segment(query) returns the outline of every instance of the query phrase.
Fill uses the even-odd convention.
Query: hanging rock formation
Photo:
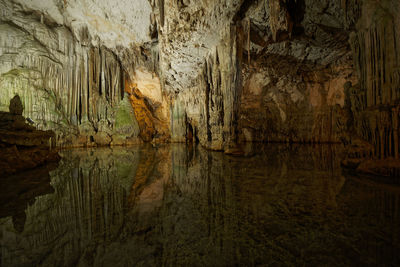
[[[348,81],[357,83],[357,75],[353,66],[352,53],[348,40],[352,21],[346,18],[340,2],[331,3],[325,0],[315,6],[309,1],[232,1],[212,2],[207,9],[202,1],[188,4],[171,1],[154,2],[154,12],[159,29],[160,53],[160,75],[165,91],[172,93],[171,110],[171,140],[176,141],[184,141],[185,137],[193,135],[204,146],[212,149],[227,150],[241,142],[268,141],[291,142],[340,142],[345,134],[346,115],[344,111],[345,95],[343,86]]]
[[[400,8],[400,2],[387,0],[378,2],[372,1],[364,1],[361,8],[360,17],[356,25],[356,30],[349,36],[359,80],[356,84],[347,84],[347,112],[349,116],[349,124],[348,131],[350,135],[351,143],[349,150],[349,156],[345,163],[356,166],[361,162],[367,160],[358,167],[358,171],[376,175],[399,176],[400,171],[398,123],[399,115],[400,79],[400,52],[399,48],[400,21],[397,14]]]
[[[1,35],[8,38],[1,38],[0,51],[0,60],[2,64],[0,71],[0,85],[1,91],[0,108],[5,110],[8,102],[14,94],[20,94],[25,109],[24,115],[32,119],[40,129],[51,129],[56,132],[58,146],[102,145],[128,143],[137,138],[139,130],[134,116],[123,118],[119,115],[131,112],[131,108],[124,103],[130,100],[124,97],[125,78],[133,63],[128,60],[123,61],[127,66],[123,67],[122,62],[127,53],[133,58],[136,50],[127,51],[124,47],[133,46],[137,43],[149,41],[150,38],[146,36],[147,29],[142,33],[140,27],[127,24],[125,16],[139,14],[150,14],[152,7],[145,1],[133,11],[127,11],[122,18],[113,13],[112,7],[123,7],[123,3],[111,5],[105,1],[99,7],[84,0],[76,3],[53,1],[33,1],[29,3],[14,1],[0,1],[1,10],[0,27]],[[121,124],[128,123],[133,128],[129,131],[119,129]],[[111,14],[104,14],[100,7],[108,7],[109,4]],[[141,25],[146,25],[146,21],[141,21]]]
[[[228,151],[244,142],[305,142],[309,143],[342,142],[348,146],[348,163],[357,165],[362,158],[399,158],[398,109],[400,78],[399,65],[399,2],[395,0],[374,1],[370,0],[283,0],[248,1],[234,0],[215,1],[165,0],[115,1],[58,1],[54,0],[40,1],[1,0],[0,28],[1,36],[8,36],[0,40],[0,108],[6,110],[8,102],[16,93],[20,95],[25,108],[24,115],[32,119],[40,129],[51,129],[56,132],[58,145],[65,146],[118,145],[145,142],[174,142],[197,141],[207,148]]]

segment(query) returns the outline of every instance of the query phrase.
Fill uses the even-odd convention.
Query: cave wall
[[[140,54],[137,44],[151,41],[149,35],[151,5],[146,1],[139,1],[134,11],[130,10],[119,13],[126,3],[110,3],[99,1],[94,5],[88,1],[72,2],[48,1],[45,5],[39,1],[26,2],[10,1],[0,1],[1,12],[0,21],[1,40],[0,47],[0,95],[0,110],[8,110],[9,100],[16,94],[20,95],[24,106],[24,116],[34,120],[36,128],[56,131],[58,146],[120,145],[139,142],[140,127],[129,100],[129,96],[125,91],[125,80],[130,78],[138,66],[152,67],[152,61]],[[101,8],[110,8],[105,14]],[[133,16],[127,23],[126,19],[128,15]]]
[[[197,87],[190,89],[194,92],[187,97],[183,96],[187,109],[185,120],[182,124],[186,129],[189,125],[196,128],[195,133],[202,145],[215,150],[222,150],[230,144],[235,142],[236,138],[236,125],[235,125],[238,108],[238,101],[240,93],[241,83],[239,60],[237,56],[237,26],[230,26],[225,29],[223,42],[216,46],[205,60],[203,69],[197,79]],[[199,110],[193,113],[193,108],[197,106]]]
[[[211,149],[226,150],[238,143],[251,142],[343,142],[347,144],[363,143],[371,151],[360,153],[382,157],[398,157],[399,48],[399,34],[398,1],[323,0],[247,1],[234,0],[212,1],[141,0],[134,3],[98,1],[44,1],[2,1],[0,23],[2,37],[0,60],[1,109],[6,110],[10,98],[17,93],[21,95],[25,108],[24,115],[34,120],[38,128],[55,130],[60,145],[89,145],[128,144],[140,142],[175,142],[196,141]]]
[[[212,149],[225,150],[237,142],[268,141],[291,142],[339,142],[346,131],[345,97],[344,84],[348,81],[357,83],[357,74],[354,69],[351,49],[348,41],[350,30],[353,24],[354,5],[349,4],[345,13],[341,1],[318,1],[317,4],[311,1],[222,1],[209,3],[207,9],[202,1],[194,3],[187,1],[159,1],[154,5],[156,21],[158,19],[160,50],[160,75],[165,91],[172,94],[171,111],[171,141],[184,141],[188,132],[193,132],[202,145]]]
[[[399,158],[399,135],[398,131],[400,87],[400,49],[399,45],[400,37],[400,20],[398,14],[400,2],[387,0],[378,2],[372,1],[364,1],[360,19],[356,26],[356,31],[352,33],[350,41],[358,73],[360,78],[358,84],[349,85],[349,110],[354,124],[351,130],[354,136],[366,141],[373,146],[371,153],[376,157],[382,159],[388,157]]]
[[[184,141],[188,132],[194,132],[201,144],[212,149],[228,149],[231,143],[252,142],[292,142],[311,143],[340,142],[354,146],[363,146],[362,151],[355,149],[357,154],[385,157],[398,155],[398,108],[398,38],[399,20],[396,15],[399,4],[395,1],[286,1],[224,1],[210,4],[208,8],[202,8],[203,3],[160,1],[155,9],[162,3],[164,26],[160,26],[160,72],[166,91],[174,92],[171,111],[171,140]],[[193,64],[198,64],[196,78],[188,79],[193,73]],[[219,42],[215,43],[215,32],[219,35]],[[192,53],[188,53],[188,45],[192,45]],[[231,12],[226,12],[222,7],[229,8]],[[206,47],[209,51],[204,55]]]

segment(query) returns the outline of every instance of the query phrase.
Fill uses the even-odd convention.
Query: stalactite
[[[347,28],[354,27],[361,15],[362,1],[363,0],[341,0],[341,5],[345,13],[346,25]]]
[[[274,43],[279,39],[279,35],[282,31],[288,33],[290,39],[292,34],[293,22],[287,9],[287,0],[268,0],[269,18],[269,23],[271,30]]]
[[[251,22],[250,18],[248,18],[247,33],[247,42],[248,48],[247,46],[248,60],[248,65],[250,68],[251,52],[251,45],[250,38],[251,26]]]
[[[395,37],[396,25],[398,24],[390,13],[391,12],[372,2],[366,1],[363,6],[363,16],[359,25],[370,25],[361,29],[352,35],[350,42],[353,50],[355,62],[360,78],[360,91],[359,100],[360,112],[355,113],[355,123],[361,138],[374,145],[374,157],[383,159],[389,157],[393,157],[398,158],[399,149],[398,138],[398,99],[400,88],[395,78],[398,72],[398,63],[396,59],[399,55],[399,49]],[[349,2],[344,0],[342,4],[354,9],[359,13],[359,8],[352,6],[356,1]],[[372,22],[370,19],[371,10],[375,14]],[[355,11],[350,11],[354,15]]]
[[[105,47],[98,47],[82,46],[73,38],[71,33],[62,27],[55,29],[53,33],[42,25],[40,25],[43,42],[30,38],[28,33],[20,33],[19,37],[11,38],[0,43],[0,48],[10,47],[17,49],[22,46],[14,42],[22,42],[22,40],[30,40],[29,45],[39,51],[44,51],[32,53],[21,51],[19,56],[12,63],[11,71],[0,74],[0,81],[3,95],[0,100],[0,106],[3,110],[14,93],[19,93],[25,106],[24,115],[32,119],[39,129],[52,129],[59,135],[58,140],[66,138],[72,133],[77,134],[81,131],[95,131],[100,123],[106,123],[108,116],[113,116],[112,108],[116,108],[123,97],[123,73],[121,64],[115,54]],[[45,48],[47,33],[58,41]],[[17,30],[8,24],[5,30],[12,33]]]
[[[219,45],[213,49],[209,56],[205,60],[203,72],[200,79],[202,91],[204,95],[204,105],[202,109],[203,115],[201,116],[204,120],[200,123],[205,126],[199,128],[199,139],[202,144],[212,149],[221,150],[233,143],[235,139],[236,124],[235,120],[237,115],[240,92],[240,82],[239,75],[240,71],[238,61],[238,48],[237,42],[238,34],[237,26],[232,26],[225,29],[224,35],[231,41],[224,44]]]
[[[158,4],[160,15],[161,28],[162,27],[164,27],[165,13],[164,14],[165,10],[165,5],[164,0],[158,0]]]

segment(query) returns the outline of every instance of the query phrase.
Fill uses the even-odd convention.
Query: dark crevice
[[[244,0],[241,5],[239,9],[233,18],[233,21],[236,22],[242,20],[245,16],[245,15],[248,10],[256,1],[257,0]]]
[[[186,122],[186,141],[189,143],[193,143],[194,139],[194,133],[192,125],[187,121]]]
[[[302,25],[301,24],[304,18],[305,10],[305,1],[303,0],[289,0],[287,1],[286,2],[286,8],[293,23],[292,36],[298,36],[303,34],[304,33],[304,29]]]

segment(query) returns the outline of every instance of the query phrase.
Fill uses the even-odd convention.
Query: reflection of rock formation
[[[130,149],[65,151],[61,167],[51,173],[55,194],[39,197],[33,205],[28,207],[25,228],[20,234],[14,232],[10,219],[2,219],[2,261],[7,265],[29,264],[54,265],[80,264],[87,266],[98,265],[149,266],[172,265],[205,265],[209,266],[262,264],[292,265],[315,264],[325,261],[331,265],[345,265],[399,262],[399,257],[391,252],[400,246],[398,235],[399,215],[396,211],[399,203],[399,193],[390,187],[377,190],[372,186],[358,186],[352,177],[344,178],[340,172],[340,160],[341,148],[327,145],[314,147],[278,145],[258,146],[253,148],[252,157],[240,158],[185,145],[169,145],[156,147],[139,147]],[[368,251],[378,248],[380,252],[372,255]],[[368,221],[364,220],[366,214],[375,219]],[[369,240],[367,246],[359,240]]]
[[[51,186],[49,172],[57,167],[57,164],[47,164],[45,166],[6,177],[1,177],[0,182],[0,218],[12,216],[13,224],[16,231],[22,232],[24,228],[26,217],[25,210],[28,204],[31,205],[35,202],[35,197],[40,195],[52,193],[54,190]]]
[[[124,210],[126,206],[126,197],[134,176],[140,151],[134,149],[130,151],[115,151],[108,149],[107,150],[69,151],[63,151],[63,158],[58,169],[51,173],[51,183],[55,190],[54,194],[39,197],[35,203],[27,208],[25,229],[20,236],[15,240],[8,238],[2,239],[2,262],[7,265],[19,265],[23,263],[31,265],[41,262],[42,265],[71,265],[78,260],[91,262],[90,258],[96,248],[95,244],[99,242],[107,242],[114,239],[119,234],[124,222]],[[11,236],[15,235],[6,222],[3,229]],[[22,256],[32,252],[27,259]],[[43,254],[48,256],[43,258]]]

